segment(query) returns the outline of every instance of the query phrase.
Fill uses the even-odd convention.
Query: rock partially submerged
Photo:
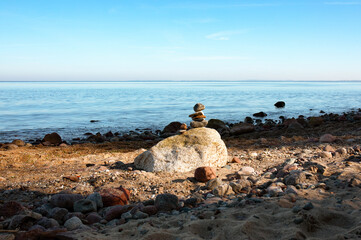
[[[228,160],[227,149],[219,134],[216,130],[207,128],[194,128],[180,135],[170,137],[160,142],[149,150],[136,157],[134,162],[137,168],[152,172],[158,172],[162,171],[169,172],[186,172],[202,166],[218,167],[226,165]]]

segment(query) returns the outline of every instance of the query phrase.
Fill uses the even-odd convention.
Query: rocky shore
[[[361,110],[340,115],[327,113],[316,117],[281,118],[277,121],[248,117],[238,124],[228,124],[216,119],[209,119],[207,128],[213,128],[220,134],[227,148],[228,160],[225,166],[209,168],[202,167],[186,172],[147,172],[136,167],[134,159],[167,137],[184,133],[182,123],[174,122],[165,127],[162,131],[152,132],[148,130],[120,135],[111,133],[101,134],[89,134],[70,143],[65,142],[55,132],[32,144],[18,140],[0,144],[0,239],[195,239],[361,239]]]

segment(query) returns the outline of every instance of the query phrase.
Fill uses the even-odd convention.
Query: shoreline
[[[267,116],[263,117],[246,117],[245,120],[236,123],[232,123],[216,119],[209,119],[212,120],[216,120],[217,124],[210,126],[206,126],[217,130],[217,127],[222,128],[229,132],[231,131],[232,127],[240,123],[247,123],[247,120],[252,122],[248,122],[254,126],[254,132],[270,131],[284,129],[288,128],[288,126],[294,119],[302,126],[295,126],[299,129],[306,129],[314,125],[320,124],[314,119],[322,118],[321,122],[338,122],[347,121],[351,122],[361,120],[361,107],[347,112],[339,113],[326,113],[321,110],[317,115],[313,116],[305,117],[301,115],[296,118],[295,117],[289,118],[285,118],[281,116],[277,119],[268,119]],[[114,133],[111,131],[101,133],[100,131],[96,133],[86,132],[78,136],[74,135],[71,140],[66,141],[62,139],[62,143],[69,145],[88,143],[102,143],[106,142],[129,141],[154,140],[159,141],[172,135],[177,134],[177,129],[170,128],[170,131],[163,131],[174,122],[171,122],[161,130],[159,129],[154,130],[154,129],[147,127],[137,128],[133,130],[125,131],[115,131]],[[44,139],[29,137],[21,140],[34,145],[42,144],[43,140]],[[236,134],[229,133],[224,135],[220,130],[222,137],[230,137],[247,133],[247,131]],[[12,141],[19,139],[20,138],[14,137],[11,141],[0,142],[1,145],[11,144]],[[313,119],[315,123],[310,123],[310,119]],[[94,121],[98,120],[91,120],[90,124]],[[53,146],[57,144],[49,144]]]
[[[153,173],[137,169],[134,165],[134,158],[157,143],[161,138],[146,140],[137,138],[112,142],[90,143],[57,146],[53,145],[45,146],[41,144],[11,149],[0,148],[0,215],[4,213],[4,208],[9,208],[9,202],[13,202],[14,213],[0,219],[0,233],[29,239],[29,236],[50,236],[66,239],[174,239],[178,238],[185,239],[304,239],[308,238],[329,239],[356,239],[361,237],[361,193],[360,189],[361,185],[361,119],[354,119],[360,112],[337,116],[332,114],[319,118],[285,120],[282,124],[265,124],[257,126],[250,132],[250,125],[233,125],[230,129],[237,127],[232,133],[221,130],[228,152],[228,163],[223,167],[215,168],[217,178],[223,185],[248,184],[246,188],[237,193],[233,191],[219,195],[207,187],[207,183],[202,183],[195,180],[193,171],[182,173]],[[62,193],[68,197],[79,194],[84,198],[94,193],[117,192],[120,185],[130,191],[129,202],[123,206],[119,205],[101,208],[94,212],[79,214],[70,209],[64,216],[57,212],[54,201]],[[161,211],[154,208],[157,195],[171,194],[177,197],[179,206],[169,211]],[[14,233],[5,231],[16,229],[16,219],[22,219],[33,226],[33,230],[26,224]],[[76,216],[80,221],[76,229],[71,229],[65,222]],[[240,177],[241,171],[252,170],[246,179]],[[320,139],[327,133],[335,137],[326,141]]]

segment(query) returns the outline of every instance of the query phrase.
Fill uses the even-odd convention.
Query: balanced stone
[[[199,103],[198,103],[193,107],[195,108],[193,108],[195,112],[197,112],[201,111],[205,109],[205,106],[203,104]]]
[[[197,121],[192,121],[190,124],[192,128],[197,128],[206,127],[208,123],[208,121],[203,119],[201,122]]]
[[[200,119],[204,119],[207,117],[204,115],[200,115],[198,116],[192,117],[193,120]]]
[[[205,114],[201,111],[197,112],[194,113],[189,115],[189,117],[193,118],[194,117],[202,115],[203,115]]]
[[[190,125],[192,128],[196,128],[205,127],[208,123],[209,122],[205,120],[206,117],[202,111],[203,109],[204,111],[205,107],[203,104],[199,103],[198,103],[194,106],[193,110],[194,108],[195,113],[189,115],[192,119],[192,123],[191,121]]]

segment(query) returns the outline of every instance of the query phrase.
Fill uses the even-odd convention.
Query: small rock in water
[[[210,167],[200,167],[196,169],[194,175],[195,179],[200,182],[206,182],[217,177],[214,169]]]
[[[277,102],[273,105],[277,108],[281,108],[285,107],[285,102],[283,101],[279,101]]]
[[[253,115],[254,117],[258,117],[262,118],[267,116],[267,114],[261,111],[262,112],[254,113]]]

